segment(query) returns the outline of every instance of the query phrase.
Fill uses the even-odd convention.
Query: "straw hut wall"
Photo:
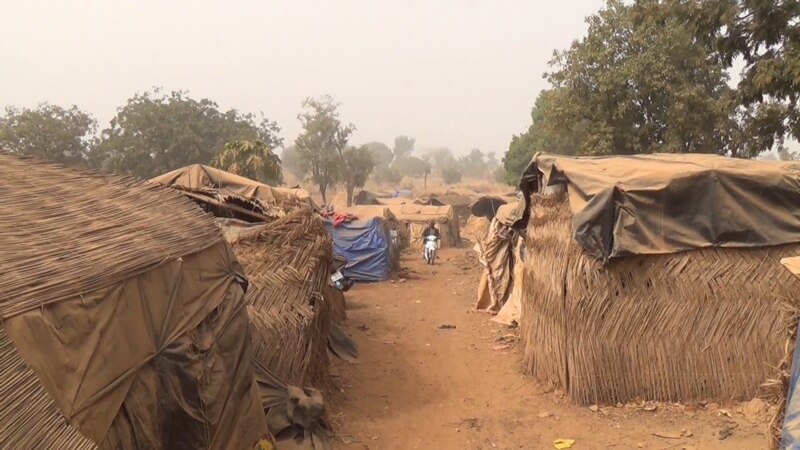
[[[126,180],[48,164],[32,159],[0,154],[5,177],[0,178],[0,235],[2,278],[0,287],[0,449],[137,449],[141,448],[204,449],[251,448],[268,432],[250,360],[252,350],[247,333],[248,320],[244,300],[243,274],[230,249],[211,220],[179,194]]]
[[[331,317],[331,305],[326,302],[324,293],[329,277],[329,270],[332,260],[332,243],[320,217],[309,208],[291,211],[287,216],[267,224],[257,235],[248,234],[233,243],[234,250],[250,281],[250,286],[246,297],[252,322],[255,359],[287,384],[299,386],[318,385],[327,381],[328,373],[327,340]]]
[[[800,292],[800,280],[790,274],[774,271],[775,263],[783,257],[797,254],[800,248],[797,244],[751,249],[709,248],[672,254],[631,256],[610,261],[607,265],[583,252],[573,237],[571,212],[565,194],[548,197],[533,195],[526,241],[525,294],[522,309],[521,325],[525,346],[524,366],[537,378],[565,390],[574,401],[581,404],[626,402],[641,399],[668,401],[709,400],[741,400],[754,398],[761,383],[771,377],[784,356],[785,330],[792,326],[791,319],[781,303]]]

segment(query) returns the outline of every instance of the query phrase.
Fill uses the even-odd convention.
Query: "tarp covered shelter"
[[[473,201],[469,206],[471,216],[483,217],[492,220],[501,206],[506,204],[508,201],[498,197],[492,196],[483,196]]]
[[[406,225],[410,239],[410,245],[416,248],[421,248],[422,244],[422,233],[428,221],[432,220],[436,223],[441,235],[442,246],[447,247],[452,247],[458,245],[460,238],[460,232],[459,221],[452,207],[448,205],[444,206],[430,206],[411,204],[404,204],[402,205],[388,205],[392,212],[398,220]]]
[[[748,248],[794,243],[800,240],[800,162],[787,162],[748,160],[701,154],[667,154],[614,157],[569,157],[540,153],[535,156],[523,175],[521,187],[526,194],[539,191],[541,187],[563,184],[567,185],[575,239],[588,254],[603,260],[624,255],[663,254],[709,247]]]
[[[382,194],[368,191],[364,190],[360,190],[353,198],[353,205],[377,205],[381,204],[378,199],[382,197],[388,197],[388,194]]]
[[[343,271],[344,275],[355,281],[382,281],[389,278],[392,267],[392,251],[390,233],[386,222],[378,217],[358,219],[335,227],[332,221],[326,221],[325,225],[333,240],[333,248],[334,254],[345,259],[347,263]]]
[[[391,238],[391,230],[397,231],[398,235],[395,250],[392,255],[393,259],[393,268],[399,268],[399,250],[409,245],[409,237],[406,227],[397,218],[389,207],[385,205],[360,205],[342,209],[337,212],[345,214],[351,214],[359,219],[367,219],[378,218],[382,220],[390,232]]]
[[[91,172],[64,168],[31,159],[0,154],[0,163],[5,175],[0,181],[0,220],[2,224],[0,262],[3,274],[0,297],[0,449],[140,449],[144,448],[207,449],[253,448],[268,432],[250,359],[252,354],[244,296],[247,282],[240,265],[212,220],[175,192]]]
[[[309,193],[303,189],[275,187],[238,175],[216,168],[200,164],[193,164],[153,178],[149,181],[166,187],[170,187],[182,190],[192,194],[200,194],[202,197],[192,196],[194,200],[210,202],[222,202],[231,205],[250,210],[270,218],[282,216],[288,205],[305,204],[314,206]],[[244,217],[230,216],[252,221],[261,219],[258,217]],[[216,211],[214,215],[221,216]]]
[[[790,315],[779,301],[800,292],[800,280],[788,273],[776,273],[772,262],[800,252],[800,164],[743,160],[706,155],[658,155],[596,158],[575,158],[537,154],[526,171],[521,186],[529,206],[516,227],[527,226],[523,308],[521,320],[526,369],[538,379],[564,389],[574,401],[582,404],[627,402],[636,399],[669,401],[753,399],[763,381],[776,376],[775,370],[784,356],[785,331]],[[566,186],[566,192],[542,196],[543,187]]]
[[[520,202],[512,204],[503,204],[493,218],[485,239],[477,243],[475,247],[479,254],[479,259],[484,268],[479,284],[476,309],[494,313],[499,313],[504,307],[506,310],[499,321],[508,325],[518,322],[522,279],[521,238],[511,226],[521,217],[524,203]]]

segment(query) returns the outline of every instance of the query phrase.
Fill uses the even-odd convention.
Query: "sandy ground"
[[[572,449],[764,449],[766,424],[749,422],[742,414],[741,405],[696,404],[692,405],[602,405],[596,410],[571,404],[563,395],[522,375],[521,350],[516,331],[491,322],[485,314],[471,312],[480,269],[466,248],[443,250],[437,266],[426,266],[416,254],[404,254],[405,278],[382,283],[355,286],[348,294],[348,331],[359,344],[360,356],[355,364],[336,362],[333,370],[341,389],[330,397],[330,410],[337,434],[334,449],[553,449],[555,439],[575,439]]]

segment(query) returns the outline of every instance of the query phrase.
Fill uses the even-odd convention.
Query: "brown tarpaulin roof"
[[[293,198],[304,200],[310,199],[309,193],[303,189],[274,187],[223,170],[200,164],[196,164],[177,169],[149,180],[164,186],[184,188],[190,190],[201,190],[209,188],[238,195],[247,198],[256,198],[265,202],[274,203]]]
[[[568,188],[575,240],[591,255],[600,259],[636,254],[662,254],[709,247],[760,247],[800,242],[800,163],[747,160],[700,154],[665,154],[605,157],[569,157],[540,153],[535,155],[522,177],[521,187],[526,197],[544,187],[565,183]]]
[[[94,446],[74,432],[75,428],[102,448],[127,449],[145,448],[206,449],[251,448],[267,431],[252,370],[243,290],[244,274],[214,223],[177,193],[127,180],[0,154],[4,175],[0,180],[0,231],[0,268],[0,316],[3,330],[0,336],[0,434],[0,448],[89,448]]]

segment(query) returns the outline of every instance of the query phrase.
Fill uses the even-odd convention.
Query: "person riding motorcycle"
[[[422,256],[427,262],[428,258],[426,256],[426,243],[429,237],[435,237],[435,247],[433,248],[438,249],[440,245],[440,238],[441,238],[439,230],[437,229],[434,220],[429,220],[427,225],[422,234],[423,248]],[[431,265],[433,260],[429,261]],[[435,256],[435,249],[434,251]]]
[[[440,233],[438,229],[436,227],[435,221],[433,220],[429,220],[426,227],[423,232],[422,235],[423,241],[427,236],[431,235],[435,236],[437,238],[437,242],[440,238]]]

